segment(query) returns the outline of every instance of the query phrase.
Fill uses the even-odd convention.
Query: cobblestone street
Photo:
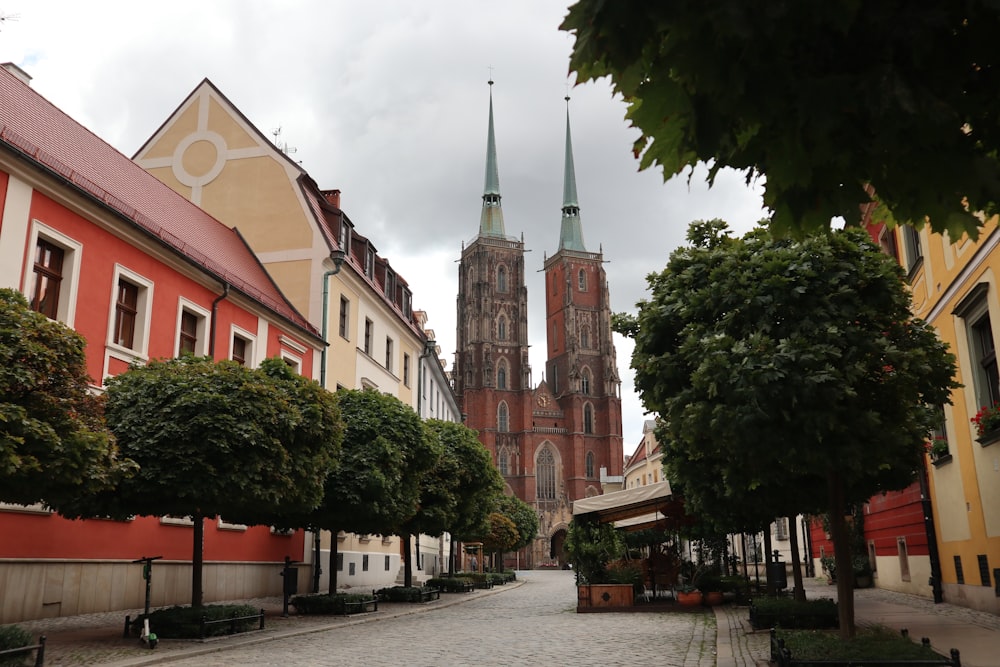
[[[572,572],[533,571],[522,573],[524,584],[513,590],[505,590],[464,603],[405,616],[272,641],[171,662],[175,665],[214,667],[238,665],[269,666],[287,665],[334,666],[344,665],[437,667],[442,666],[573,665],[578,667],[620,665],[659,665],[669,667],[715,667],[715,618],[709,610],[690,613],[575,613],[576,593]]]

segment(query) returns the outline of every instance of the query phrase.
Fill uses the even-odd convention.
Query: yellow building
[[[326,388],[370,388],[393,395],[414,408],[422,416],[459,422],[460,412],[442,366],[434,339],[425,332],[427,314],[415,310],[409,285],[378,252],[373,242],[359,233],[340,205],[340,190],[321,190],[307,172],[254,126],[208,79],[201,82],[132,158],[155,177],[226,224],[237,229],[296,309],[320,330],[329,346],[312,372]],[[349,587],[389,585],[398,579],[401,549],[396,537],[339,535],[338,585]],[[443,544],[424,537],[413,571],[417,579],[442,571]]]
[[[972,420],[981,406],[993,406],[1000,398],[996,333],[1000,331],[1000,234],[995,217],[982,227],[978,242],[964,237],[954,242],[947,235],[933,234],[926,227],[918,232],[909,227],[892,230],[874,228],[883,250],[896,257],[907,272],[912,294],[914,314],[932,324],[957,358],[959,389],[952,393],[952,405],[943,406],[942,425],[934,440],[934,451],[929,454],[929,484],[937,541],[943,597],[948,602],[1000,614],[1000,444],[979,436]]]

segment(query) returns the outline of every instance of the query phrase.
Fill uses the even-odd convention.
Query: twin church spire
[[[496,150],[492,89],[494,82],[489,80],[490,94],[486,168],[480,228],[480,236],[499,237],[505,236],[499,184],[498,164]],[[569,99],[567,95],[566,135],[562,219],[560,231],[559,250],[568,250],[586,252],[580,218],[571,139],[569,112]]]

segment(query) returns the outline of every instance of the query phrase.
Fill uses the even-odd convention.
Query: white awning
[[[573,516],[596,513],[598,520],[602,522],[614,521],[617,525],[624,521],[653,514],[657,515],[634,523],[643,523],[665,517],[662,511],[672,498],[669,482],[665,481],[654,484],[647,485],[577,500],[573,504]]]

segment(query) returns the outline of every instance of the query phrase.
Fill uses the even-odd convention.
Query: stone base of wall
[[[145,600],[145,581],[142,577],[142,565],[129,562],[56,560],[36,561],[0,561],[0,625],[35,619],[144,608]],[[203,564],[203,596],[206,603],[282,595],[281,563],[212,563]],[[191,603],[191,564],[187,562],[167,562],[160,560],[154,562],[151,590],[151,607],[186,605]],[[300,586],[305,575],[300,571]]]

